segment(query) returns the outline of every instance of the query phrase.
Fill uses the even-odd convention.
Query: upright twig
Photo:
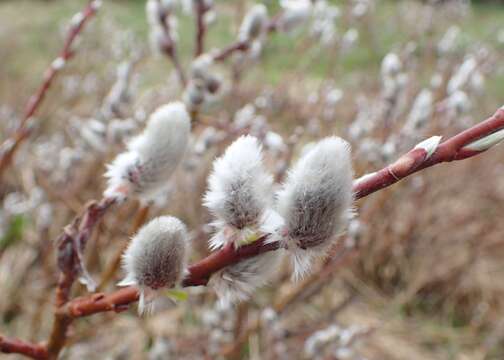
[[[164,41],[162,45],[162,51],[168,56],[172,63],[174,67],[182,87],[185,87],[187,82],[185,73],[179,59],[176,44],[172,35],[172,29],[170,25],[169,18],[170,15],[169,12],[160,12],[159,15],[159,21],[164,32]]]
[[[207,26],[205,22],[205,15],[209,8],[204,0],[195,0],[194,4],[196,13],[196,37],[194,55],[195,58],[202,54],[204,51],[204,45],[205,37],[207,29]]]
[[[100,282],[97,288],[98,291],[102,291],[109,281],[113,278],[119,267],[121,262],[122,255],[126,249],[129,243],[128,240],[120,245],[120,247],[112,259],[109,265],[104,271]],[[134,222],[132,227],[130,231],[130,235],[134,235],[140,228],[144,224],[148,217],[149,211],[149,206],[145,205],[140,207],[135,216]]]
[[[94,201],[88,204],[82,215],[75,218],[71,224],[67,226],[57,242],[58,250],[58,266],[61,272],[56,291],[55,307],[56,308],[52,330],[47,346],[48,355],[49,359],[56,359],[58,356],[66,341],[68,328],[71,323],[72,319],[61,314],[58,310],[68,302],[73,284],[79,275],[87,277],[87,281],[91,281],[87,273],[83,260],[82,254],[96,224],[102,219],[106,212],[115,202],[115,200],[106,198],[98,202]]]
[[[24,140],[31,134],[32,129],[29,123],[39,108],[43,101],[55,78],[64,67],[67,61],[74,56],[75,52],[72,48],[76,38],[83,30],[86,24],[96,13],[101,3],[101,0],[93,0],[88,3],[84,10],[74,16],[70,28],[59,56],[52,62],[49,68],[45,71],[43,82],[34,95],[31,96],[26,106],[24,114],[17,128],[11,136],[4,141],[0,148],[0,179],[14,157],[16,151]]]

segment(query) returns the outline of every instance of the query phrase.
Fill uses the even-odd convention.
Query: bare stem
[[[104,271],[100,282],[97,288],[98,291],[101,291],[114,276],[120,266],[122,255],[130,242],[126,242],[122,243],[120,247],[112,259],[109,265]],[[138,211],[136,215],[134,220],[133,225],[130,231],[130,235],[134,235],[146,221],[148,217],[149,210],[149,206],[142,206]]]
[[[34,359],[46,359],[48,354],[46,347],[42,345],[25,342],[18,339],[4,337],[0,335],[0,352],[10,354],[8,353],[12,353],[21,354]]]
[[[43,101],[56,76],[64,66],[66,62],[72,58],[75,53],[72,47],[74,42],[77,37],[83,30],[86,24],[95,14],[98,9],[98,1],[90,1],[80,14],[76,17],[79,21],[72,24],[68,33],[62,49],[59,55],[45,72],[43,82],[34,95],[32,95],[27,103],[23,117],[14,133],[0,145],[0,179],[12,160],[21,143],[30,135],[32,130],[29,125],[29,121],[36,113]]]
[[[179,59],[177,50],[176,43],[173,38],[172,33],[172,29],[170,25],[169,19],[170,13],[167,12],[159,14],[159,21],[163,29],[164,33],[164,42],[162,45],[162,49],[164,53],[168,56],[172,63],[174,67],[182,87],[185,87],[187,82],[185,73]]]
[[[204,52],[204,42],[207,29],[204,18],[205,14],[209,9],[206,4],[204,0],[197,0],[195,4],[196,8],[196,44],[194,54],[195,59]]]
[[[236,41],[221,49],[217,51],[213,55],[213,60],[216,62],[223,62],[236,52],[240,52],[247,51],[251,45],[250,41],[244,40],[236,40]],[[281,15],[277,15],[270,20],[266,28],[267,28],[268,34],[275,32],[278,28],[277,22]]]
[[[252,257],[264,252],[276,250],[281,246],[278,242],[266,243],[267,236],[264,236],[252,244],[235,249],[231,243],[189,267],[189,274],[183,283],[183,287],[196,286],[203,286],[207,284],[212,274],[228,266],[236,263],[244,259]],[[73,318],[88,316],[96,313],[110,311],[120,312],[127,309],[128,305],[138,300],[139,293],[137,289],[133,287],[127,287],[107,295],[98,293],[93,295],[74,299],[58,310],[60,314]]]
[[[239,40],[217,51],[213,56],[213,60],[216,62],[221,62],[225,60],[229,57],[236,52],[240,51],[245,51],[249,49],[250,45],[251,44],[247,41],[241,41]]]
[[[425,149],[413,149],[402,156],[392,164],[374,173],[362,177],[355,182],[353,189],[355,194],[355,198],[359,199],[395,183],[407,177],[412,174],[440,163],[462,160],[476,155],[484,151],[473,151],[465,149],[464,147],[475,141],[480,139],[504,128],[504,107],[501,107],[493,116],[482,122],[452,137],[441,143],[433,154],[429,158]]]
[[[73,319],[62,313],[58,310],[69,301],[72,287],[76,277],[80,274],[87,274],[83,260],[82,253],[97,223],[102,219],[106,212],[116,201],[112,199],[103,199],[99,202],[93,201],[88,204],[83,214],[75,218],[70,225],[66,227],[63,233],[58,240],[58,265],[61,272],[56,293],[54,321],[47,347],[48,359],[56,359],[66,342],[68,329]]]

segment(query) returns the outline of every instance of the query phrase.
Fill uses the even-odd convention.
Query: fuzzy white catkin
[[[447,98],[447,105],[450,110],[456,115],[460,115],[468,112],[471,108],[472,104],[470,99],[464,91],[457,90]]]
[[[332,325],[328,327],[315,332],[306,339],[304,346],[304,350],[307,355],[311,357],[314,357],[321,352],[321,348],[327,343],[336,341],[341,334],[343,329],[336,325]]]
[[[283,221],[275,212],[268,208],[272,202],[272,176],[266,172],[262,163],[263,159],[261,148],[257,139],[251,136],[242,136],[229,146],[224,155],[214,162],[214,168],[209,180],[209,187],[204,199],[205,206],[209,208],[216,219],[213,224],[217,231],[210,241],[210,248],[220,248],[230,241],[234,241],[236,247],[255,240],[263,233],[271,233],[275,231],[282,225]],[[212,276],[210,284],[215,290],[223,303],[232,303],[245,300],[259,287],[265,285],[276,272],[281,256],[280,250],[266,253],[225,268]]]
[[[447,85],[447,90],[449,94],[451,94],[463,88],[467,83],[470,80],[471,76],[475,71],[478,65],[477,59],[473,56],[469,56],[460,66],[454,74],[450,79]]]
[[[151,48],[154,53],[159,55],[168,50],[172,46],[172,42],[176,42],[178,38],[177,27],[178,22],[174,12],[176,6],[176,2],[172,0],[165,0],[161,1],[157,0],[148,0],[146,3],[146,10],[147,22],[149,25],[149,40]],[[164,26],[162,22],[167,22]],[[167,24],[167,30],[164,29]]]
[[[283,8],[283,12],[279,22],[280,29],[285,32],[291,32],[296,29],[306,24],[312,15],[313,9],[313,5],[311,0],[281,0],[279,5]]]
[[[210,280],[209,284],[216,292],[222,305],[227,306],[242,301],[246,300],[251,297],[255,290],[269,283],[277,272],[282,260],[284,253],[282,250],[275,250],[242,261],[236,264],[227,267],[213,275]],[[283,224],[283,219],[275,212],[268,209],[263,217],[261,227],[262,232],[272,234],[278,231]],[[272,242],[276,237],[271,237]]]
[[[407,121],[405,125],[405,130],[409,135],[414,135],[425,126],[431,117],[433,110],[433,95],[431,91],[427,89],[423,89],[417,96],[414,101],[410,112],[408,116]]]
[[[459,36],[461,32],[459,26],[451,26],[446,32],[441,39],[437,45],[437,50],[440,55],[445,55],[452,52],[456,47]]]
[[[145,10],[148,24],[151,26],[157,26],[159,23],[161,9],[161,5],[159,1],[155,0],[147,0]]]
[[[267,7],[263,4],[255,4],[249,11],[245,16],[239,30],[238,40],[243,41],[250,41],[256,39],[262,35],[265,31],[267,26],[268,16]]]
[[[289,172],[287,180],[278,194],[277,201],[277,207],[279,214],[285,219],[285,226],[280,234],[292,256],[294,267],[294,278],[298,278],[306,274],[310,269],[315,259],[324,256],[336,238],[345,228],[353,200],[352,187],[353,170],[351,162],[350,145],[342,139],[334,136],[325,139],[314,145],[293,167]]]
[[[204,198],[204,205],[209,209],[216,219],[215,226],[219,229],[223,230],[227,227],[246,235],[248,229],[254,231],[258,229],[267,208],[271,205],[272,193],[272,176],[264,169],[262,150],[257,139],[251,136],[242,136],[229,146],[223,156],[217,159],[214,163],[213,171],[209,178],[208,189]],[[225,231],[219,231],[211,240],[210,245],[213,249],[223,246],[227,240],[223,233]],[[237,237],[238,245],[241,238]]]
[[[156,290],[177,286],[182,280],[187,270],[189,240],[186,227],[181,221],[174,217],[164,216],[152,220],[139,231],[132,240],[123,256],[123,267],[126,273],[125,279],[118,284],[122,286],[136,286],[140,289],[139,312],[143,313],[156,294]]]
[[[145,9],[148,23],[151,26],[155,26],[159,25],[161,17],[165,14],[175,11],[176,5],[176,1],[170,0],[147,0]]]
[[[282,258],[280,251],[273,251],[248,259],[244,260],[234,265],[228,267],[220,271],[212,276],[209,285],[214,289],[218,296],[221,303],[225,305],[247,300],[257,288],[266,285],[277,271]]]
[[[382,77],[392,77],[398,75],[402,69],[402,64],[400,59],[397,54],[393,53],[388,53],[384,58],[382,61],[381,66],[381,73]]]
[[[142,133],[130,141],[127,146],[128,151],[121,154],[108,166],[108,170],[105,175],[108,179],[108,186],[104,193],[104,197],[123,199],[130,195],[134,194],[145,200],[162,191],[184,154],[189,140],[190,126],[190,118],[184,104],[180,102],[175,102],[159,107],[150,117],[146,127]]]
[[[195,59],[191,64],[191,77],[200,79],[204,80],[209,76],[210,72],[210,68],[213,64],[213,59],[211,55],[207,54],[202,54]]]
[[[183,99],[190,110],[198,110],[200,107],[212,102],[218,94],[218,92],[221,87],[221,81],[220,77],[213,73],[211,68],[214,63],[213,57],[209,54],[203,54],[196,58],[191,64],[189,83],[183,95]]]

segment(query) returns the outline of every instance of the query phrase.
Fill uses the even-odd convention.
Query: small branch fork
[[[246,40],[236,40],[236,41],[221,49],[216,51],[212,56],[215,62],[223,62],[236,52],[241,52],[246,51],[251,47],[251,42]],[[279,14],[272,18],[269,22],[267,26],[267,33],[270,34],[276,32],[278,29],[278,22],[281,17],[281,14]]]
[[[366,175],[355,181],[353,188],[356,200],[360,199],[389,186],[417,172],[440,163],[466,159],[479,154],[484,151],[472,151],[465,147],[470,144],[497,131],[504,129],[504,106],[488,119],[450,138],[438,145],[430,157],[426,149],[420,148],[414,149],[403,155],[394,163],[374,173]],[[136,302],[139,296],[138,290],[133,287],[124,288],[109,294],[97,293],[68,301],[69,290],[73,283],[75,276],[69,267],[64,267],[58,288],[57,305],[52,335],[47,347],[21,342],[17,340],[9,340],[0,337],[0,351],[5,352],[14,352],[23,354],[36,359],[55,359],[64,345],[68,327],[74,319],[108,311],[120,312],[126,310],[130,304]],[[281,244],[277,242],[268,242],[269,235],[265,235],[253,243],[236,249],[232,243],[213,253],[189,267],[189,274],[182,284],[185,287],[207,285],[211,275],[227,266],[268,251],[273,251],[281,248]],[[78,229],[76,235],[70,236],[71,231],[66,230],[60,238],[59,244],[64,243],[66,236],[75,239],[80,239],[77,245],[85,244],[91,233],[92,229],[114,203],[110,200],[103,200],[98,203],[91,203],[87,208],[83,216],[75,220],[71,226]],[[72,265],[76,262],[69,261]]]
[[[88,21],[95,15],[100,5],[99,1],[95,0],[89,2],[85,8],[73,18],[78,20],[73,21],[59,56],[54,60],[49,68],[45,71],[43,82],[35,94],[31,96],[26,106],[23,117],[14,133],[0,145],[0,179],[12,160],[21,143],[31,134],[32,128],[29,123],[42,103],[55,78],[67,61],[73,57],[75,53],[72,48],[74,41],[83,30]]]
[[[106,198],[99,202],[93,201],[87,205],[82,215],[75,218],[64,230],[57,241],[58,254],[57,259],[60,275],[57,286],[55,303],[56,309],[59,309],[69,301],[72,287],[76,279],[79,275],[85,279],[88,287],[94,287],[92,280],[88,274],[84,264],[83,255],[84,250],[94,228],[104,216],[106,212],[111,206],[115,204],[115,200]],[[55,311],[53,325],[48,343],[46,347],[47,354],[46,359],[56,359],[64,346],[66,341],[68,328],[73,320],[67,316],[63,316],[57,311]]]

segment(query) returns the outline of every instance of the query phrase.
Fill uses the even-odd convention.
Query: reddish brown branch
[[[97,288],[98,291],[101,291],[113,277],[120,266],[122,257],[123,254],[130,242],[124,242],[120,247],[114,256],[108,267],[104,271],[102,275],[101,280]],[[148,217],[149,211],[150,210],[149,206],[141,206],[136,215],[134,220],[133,225],[129,233],[132,235],[136,234],[140,227],[144,225]]]
[[[260,254],[269,251],[277,250],[280,246],[278,242],[267,243],[268,236],[266,235],[249,245],[243,246],[236,250],[231,243],[220,250],[213,253],[189,267],[189,275],[185,280],[183,284],[186,287],[191,286],[206,285],[211,275],[229,265],[234,264],[240,261]]]
[[[162,51],[168,56],[172,63],[174,67],[180,82],[184,88],[186,84],[186,77],[182,66],[179,59],[175,41],[174,40],[172,34],[172,29],[169,22],[170,12],[163,12],[159,14],[159,21],[164,32],[163,42],[161,45]]]
[[[221,49],[216,51],[213,55],[213,60],[216,62],[221,62],[227,59],[236,52],[243,52],[248,50],[251,45],[250,41],[238,40]],[[266,27],[268,33],[274,33],[278,28],[278,21],[280,18],[279,14],[271,19]]]
[[[247,41],[241,41],[239,40],[227,46],[222,49],[218,50],[213,56],[213,60],[216,62],[221,62],[225,60],[230,56],[236,52],[240,51],[240,52],[248,50],[251,44]]]
[[[234,264],[244,259],[252,257],[264,252],[275,250],[279,248],[279,242],[266,243],[267,236],[264,236],[252,244],[235,249],[231,243],[220,250],[213,253],[190,267],[188,276],[183,283],[183,287],[206,285],[211,275],[227,266]],[[75,299],[69,302],[59,310],[59,314],[72,318],[76,318],[90,315],[101,312],[110,311],[120,312],[126,309],[129,304],[138,300],[138,292],[136,288],[132,287],[127,287],[107,295],[103,294],[95,294],[88,296]]]
[[[73,284],[78,275],[88,276],[83,260],[82,254],[96,224],[102,219],[106,212],[116,201],[112,199],[103,199],[99,202],[93,201],[88,204],[82,215],[75,218],[70,225],[66,227],[63,233],[58,240],[58,265],[61,272],[56,291],[56,298],[55,302],[56,308],[53,325],[47,347],[48,359],[56,359],[66,342],[68,329],[73,319],[57,311],[68,302]]]
[[[412,174],[440,163],[461,160],[477,155],[482,152],[467,150],[464,147],[475,141],[480,139],[504,128],[504,107],[498,110],[493,116],[482,122],[452,137],[441,143],[431,157],[427,158],[427,152],[422,149],[414,149],[405,154],[392,164],[374,173],[365,176],[355,182],[354,189],[356,199],[361,198],[393,184]]]
[[[46,359],[48,355],[46,348],[42,345],[25,342],[17,339],[0,336],[0,352],[10,354],[10,353],[21,354],[34,359]]]
[[[195,46],[194,57],[198,57],[200,55],[204,52],[204,41],[206,33],[207,28],[204,17],[206,13],[209,9],[207,5],[205,4],[205,0],[197,0],[195,4],[196,9],[196,39]]]
[[[484,136],[504,128],[504,109],[500,109],[492,117],[477,125],[447,140],[438,146],[437,150],[428,160],[426,151],[422,149],[413,149],[391,165],[373,174],[366,176],[365,179],[356,181],[353,188],[356,199],[362,198],[383,188],[387,187],[420,170],[442,162],[463,159],[478,154],[478,152],[469,152],[463,149],[464,146]],[[279,249],[279,244],[275,242],[267,244],[265,236],[254,243],[235,250],[231,244],[220,250],[211,254],[190,267],[190,274],[184,282],[184,286],[206,285],[211,275],[220,269],[246,258],[252,257],[264,252]],[[59,310],[70,317],[78,317],[90,315],[98,312],[123,310],[124,307],[138,299],[137,289],[132,288],[125,288],[107,295],[98,294],[73,300]]]
[[[68,60],[74,56],[74,52],[72,46],[76,38],[82,31],[87,23],[93,16],[96,12],[99,6],[97,1],[91,1],[79,15],[76,15],[77,22],[72,24],[61,51],[59,57],[54,60],[49,68],[45,71],[43,82],[35,94],[31,96],[26,106],[23,117],[14,133],[7,139],[3,143],[0,147],[0,179],[6,169],[10,164],[16,151],[20,145],[30,134],[32,130],[29,124],[29,120],[33,117],[43,101],[56,76],[60,71]]]

